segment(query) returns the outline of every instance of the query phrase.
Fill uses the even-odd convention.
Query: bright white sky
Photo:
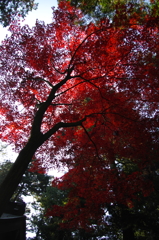
[[[57,7],[57,0],[35,0],[36,3],[40,3],[38,5],[38,9],[36,10],[34,10],[27,15],[24,22],[21,24],[27,24],[31,27],[35,25],[36,19],[44,21],[46,23],[51,23],[52,19],[52,9],[50,8],[54,7],[52,6]],[[0,25],[0,41],[2,41],[8,33],[8,30],[7,32],[8,27],[4,28]]]

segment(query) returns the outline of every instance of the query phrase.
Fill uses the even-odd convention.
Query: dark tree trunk
[[[135,240],[134,233],[131,225],[129,228],[128,226],[128,228],[123,230],[123,240]]]
[[[44,134],[41,133],[41,126],[43,118],[44,115],[47,109],[50,105],[55,97],[55,94],[58,89],[67,82],[68,79],[70,79],[70,68],[68,74],[61,82],[60,82],[53,87],[47,99],[39,108],[35,115],[32,126],[31,135],[30,139],[26,145],[21,151],[18,156],[15,162],[11,168],[9,172],[0,186],[0,216],[1,216],[4,210],[4,208],[14,193],[18,185],[21,181],[22,177],[31,161],[33,156],[38,148],[56,132],[61,128],[73,127],[81,125],[86,119],[89,116],[86,116],[82,119],[78,121],[69,123],[60,122],[56,124],[49,130]]]
[[[122,215],[123,231],[123,240],[135,240],[133,226],[134,222],[134,218],[132,214],[130,212],[130,208],[129,210],[126,206],[122,206],[122,213],[121,217]]]
[[[42,143],[39,138],[38,140],[30,139],[26,145],[21,151],[18,156],[15,162],[11,168],[9,172],[0,186],[0,216],[2,215],[5,207],[14,193],[18,185],[22,178],[22,177],[26,170],[28,166],[28,165],[31,161],[34,154],[37,149]]]

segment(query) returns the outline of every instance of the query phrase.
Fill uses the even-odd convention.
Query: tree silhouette
[[[82,227],[86,226],[87,218],[96,219],[100,221],[104,211],[98,211],[102,204],[114,202],[128,206],[133,205],[133,200],[137,198],[139,194],[147,196],[153,191],[153,185],[150,178],[145,184],[143,173],[147,166],[154,166],[158,160],[158,134],[156,130],[158,126],[158,91],[159,81],[158,64],[159,60],[158,47],[159,40],[157,19],[146,16],[143,24],[137,24],[137,18],[132,17],[126,26],[115,27],[106,19],[102,19],[97,26],[92,23],[84,27],[78,24],[83,15],[80,11],[71,7],[69,3],[61,2],[58,9],[54,11],[54,20],[49,26],[37,21],[36,26],[31,29],[27,26],[11,25],[12,36],[4,40],[1,49],[0,65],[1,83],[0,87],[1,95],[0,103],[1,107],[1,140],[14,143],[19,154],[13,166],[0,187],[0,213],[4,212],[3,207],[13,194],[25,171],[32,158],[38,159],[33,166],[42,173],[55,166],[67,166],[70,170],[68,174],[64,176],[68,185],[72,190],[70,194],[78,193],[79,199],[73,198],[73,202],[68,205],[72,210],[65,217],[70,218],[77,216],[71,224],[78,225],[81,218]],[[117,159],[122,159],[122,166],[127,159],[136,166],[136,170],[128,175],[117,166]],[[81,215],[77,214],[77,205],[81,210]],[[81,204],[87,205],[88,209],[81,208]],[[93,201],[95,205],[90,204],[89,199]],[[81,203],[85,197],[87,202]],[[100,188],[102,195],[98,194]]]

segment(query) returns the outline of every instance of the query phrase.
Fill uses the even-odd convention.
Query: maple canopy
[[[32,158],[36,159],[33,169],[37,168],[42,173],[55,166],[66,166],[71,170],[63,179],[68,188],[73,190],[70,194],[75,194],[80,197],[75,198],[65,206],[68,210],[72,204],[70,215],[66,214],[64,218],[72,219],[72,216],[79,216],[74,212],[79,204],[79,199],[85,198],[85,204],[88,208],[83,208],[79,217],[81,226],[86,225],[86,219],[93,219],[97,217],[101,220],[103,213],[100,207],[107,203],[116,202],[129,206],[133,206],[133,199],[139,199],[138,195],[148,196],[154,189],[149,179],[145,185],[143,171],[148,166],[154,166],[158,160],[158,106],[159,74],[158,70],[159,56],[159,38],[157,22],[145,16],[145,25],[137,25],[137,18],[131,18],[127,27],[113,28],[107,19],[102,19],[98,25],[91,24],[84,26],[78,24],[83,17],[80,11],[75,9],[65,2],[61,2],[58,9],[54,11],[53,23],[46,25],[42,22],[37,21],[35,26],[31,29],[27,26],[11,25],[12,36],[6,39],[0,47],[0,83],[1,98],[0,103],[0,137],[2,141],[15,144],[16,151],[20,152],[11,170],[0,187],[1,194],[0,199],[1,214],[3,210],[2,206],[8,201],[15,190]],[[127,162],[132,163],[133,167],[127,173],[123,169]],[[77,217],[74,222],[69,221],[70,224],[77,224]],[[57,209],[50,210],[50,214],[55,213]]]

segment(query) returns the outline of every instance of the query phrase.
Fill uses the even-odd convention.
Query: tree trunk
[[[132,214],[130,213],[130,209],[129,209],[125,206],[123,206],[121,207],[122,211],[122,220],[121,218],[123,225],[123,240],[135,240],[133,228],[134,219]]]
[[[134,232],[133,231],[132,226],[129,227],[123,230],[123,240],[135,240],[134,236]]]
[[[28,166],[28,165],[31,161],[34,154],[37,149],[42,143],[41,139],[36,140],[32,138],[31,137],[25,147],[21,150],[15,162],[8,173],[4,180],[0,186],[0,217],[3,213],[6,205],[7,204],[14,193],[18,185],[22,178],[22,177],[26,170]]]

